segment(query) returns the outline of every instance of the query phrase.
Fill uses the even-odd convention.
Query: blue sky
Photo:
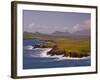
[[[91,15],[88,13],[78,13],[68,12],[64,12],[48,11],[43,11],[27,10],[23,10],[23,31],[31,32],[35,33],[33,32],[38,32],[43,33],[50,34],[56,31],[60,31],[63,32],[67,31],[68,32],[72,32],[70,33],[85,29],[90,29],[90,25]]]

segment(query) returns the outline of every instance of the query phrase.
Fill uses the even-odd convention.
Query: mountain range
[[[86,29],[78,31],[72,33],[68,32],[64,32],[58,31],[53,32],[51,35],[60,36],[90,36],[90,30],[84,30]]]
[[[37,32],[31,33],[33,32],[23,32],[23,36],[26,40],[26,38],[39,37],[49,37],[53,36],[58,37],[56,36],[60,37],[58,36],[67,37],[71,37],[84,38],[90,38],[90,30],[79,30],[81,31],[77,31],[72,33],[65,31],[67,32],[56,31],[50,34],[43,33]]]

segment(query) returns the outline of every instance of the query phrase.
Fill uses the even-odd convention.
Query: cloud
[[[32,23],[28,25],[28,28],[33,28],[35,25],[35,23]]]
[[[88,20],[86,20],[80,23],[78,23],[73,26],[58,26],[56,25],[52,26],[48,25],[48,26],[42,24],[42,25],[37,24],[33,22],[34,23],[31,23],[23,29],[25,30],[23,31],[33,32],[37,32],[50,34],[56,31],[67,32],[73,33],[74,32],[84,30],[90,30],[91,23],[90,22],[92,21]]]
[[[83,27],[86,29],[90,29],[91,23],[91,21],[90,20],[86,20],[84,23],[85,26]]]
[[[27,24],[29,25],[24,27],[24,31],[30,32],[34,32],[32,33],[37,32],[50,34],[56,31],[65,31],[66,27],[66,26],[61,27],[63,26],[55,26],[57,25],[53,26],[49,26],[51,25],[47,26],[42,24],[42,25],[37,24],[33,22],[34,23]]]
[[[91,22],[90,20],[86,20],[81,23],[75,24],[77,25],[70,27],[72,28],[68,27],[67,27],[66,31],[68,31],[72,33],[77,31],[86,30],[90,30]]]

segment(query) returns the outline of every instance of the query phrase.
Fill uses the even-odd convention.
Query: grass
[[[79,53],[90,52],[90,41],[88,40],[77,39],[73,39],[67,38],[69,39],[58,40],[60,39],[56,40],[56,44],[57,43],[59,49],[64,50],[70,52],[78,52]]]

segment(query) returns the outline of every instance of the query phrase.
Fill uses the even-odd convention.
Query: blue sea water
[[[23,47],[24,45],[23,52],[23,69],[34,69],[38,68],[36,69],[43,68],[50,68],[65,67],[78,67],[85,66],[89,66],[91,65],[91,61],[90,57],[82,58],[67,58],[60,55],[61,56],[50,56],[46,54],[47,52],[51,50],[51,48],[34,48],[33,46],[37,44],[41,44],[45,42],[37,39],[27,39],[23,41]]]

